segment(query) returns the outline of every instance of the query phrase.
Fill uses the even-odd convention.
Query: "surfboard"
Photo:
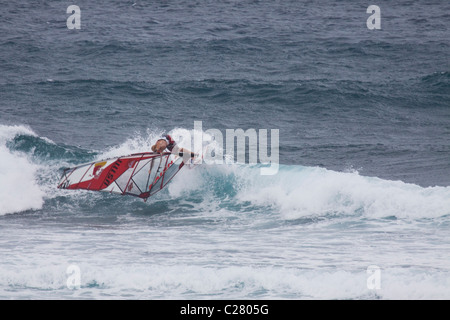
[[[156,193],[163,189],[184,166],[183,157],[173,156],[170,152],[161,153],[146,152],[144,153],[138,153],[125,156],[87,163],[71,168],[64,169],[63,173],[58,184],[58,189],[65,189],[76,190],[80,189],[106,192],[124,195],[136,196],[145,200]]]

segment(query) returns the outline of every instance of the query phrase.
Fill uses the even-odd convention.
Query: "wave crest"
[[[44,201],[45,192],[40,187],[36,180],[37,173],[39,166],[31,162],[25,153],[18,151],[12,151],[7,146],[8,141],[19,135],[25,135],[31,137],[36,137],[36,134],[30,129],[24,126],[10,126],[0,125],[0,157],[2,161],[0,168],[0,215],[19,212],[27,210],[34,210],[42,208]]]

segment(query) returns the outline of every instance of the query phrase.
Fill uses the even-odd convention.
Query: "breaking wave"
[[[251,207],[255,210],[275,212],[283,219],[296,219],[310,217],[362,216],[368,218],[379,218],[388,217],[417,219],[442,217],[450,214],[450,187],[423,187],[398,181],[393,181],[372,177],[361,176],[357,171],[338,172],[316,167],[309,167],[298,165],[280,165],[277,175],[261,175],[261,165],[239,164],[205,164],[183,170],[157,199],[164,201],[190,199],[199,210],[210,209],[225,209],[238,212]],[[0,153],[4,164],[0,169],[0,214],[16,213],[21,211],[42,209],[46,200],[61,196],[74,200],[80,194],[56,189],[60,168],[95,160],[150,150],[152,143],[160,136],[161,132],[149,132],[135,135],[122,143],[100,152],[85,150],[72,146],[59,145],[44,137],[40,137],[29,128],[24,126],[10,126],[0,125]],[[190,145],[189,138],[192,133],[179,127],[171,132],[180,139],[180,144]],[[124,201],[137,201],[128,199],[107,195],[117,207]]]

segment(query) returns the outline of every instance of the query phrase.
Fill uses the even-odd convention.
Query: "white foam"
[[[360,176],[357,172],[337,172],[319,168],[308,168],[297,166],[282,166],[279,173],[272,177],[259,176],[258,171],[243,167],[240,177],[245,186],[238,195],[239,201],[249,201],[256,205],[264,205],[276,208],[288,219],[294,219],[307,216],[342,215],[363,215],[374,218],[393,216],[400,218],[433,218],[450,214],[450,187],[434,187],[424,188],[413,184],[409,184],[399,181],[392,181],[369,177]]]
[[[19,212],[32,209],[34,210],[42,208],[45,194],[41,189],[36,181],[36,174],[40,167],[30,162],[25,154],[18,152],[12,152],[6,146],[6,142],[13,138],[19,134],[24,134],[36,136],[32,130],[23,126],[10,126],[0,125],[0,158],[2,161],[0,168],[0,215]]]
[[[0,288],[7,288],[0,291],[0,298],[49,298],[56,297],[94,299],[129,297],[137,297],[145,299],[180,299],[204,297],[211,299],[355,299],[450,299],[448,272],[442,271],[431,272],[414,268],[396,268],[382,269],[380,275],[380,288],[368,288],[368,276],[365,269],[357,270],[344,270],[323,268],[314,270],[268,266],[263,267],[249,266],[226,266],[219,268],[191,265],[127,264],[100,264],[84,262],[74,264],[79,267],[80,282],[78,288],[68,288],[67,283],[68,278],[67,269],[73,263],[67,263],[64,257],[49,257],[55,261],[23,266],[20,272],[0,266]]]
[[[0,125],[0,145],[3,145],[8,141],[12,139],[17,135],[23,134],[24,135],[37,136],[29,127],[21,125],[15,125],[11,126],[5,125]]]

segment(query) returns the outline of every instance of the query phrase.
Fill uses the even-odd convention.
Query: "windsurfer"
[[[162,139],[157,140],[155,144],[150,148],[154,152],[160,153],[164,152],[165,149],[168,149],[171,153],[176,155],[185,157],[189,155],[190,155],[191,159],[195,157],[195,154],[187,149],[184,148],[180,148],[170,135],[164,135]]]

